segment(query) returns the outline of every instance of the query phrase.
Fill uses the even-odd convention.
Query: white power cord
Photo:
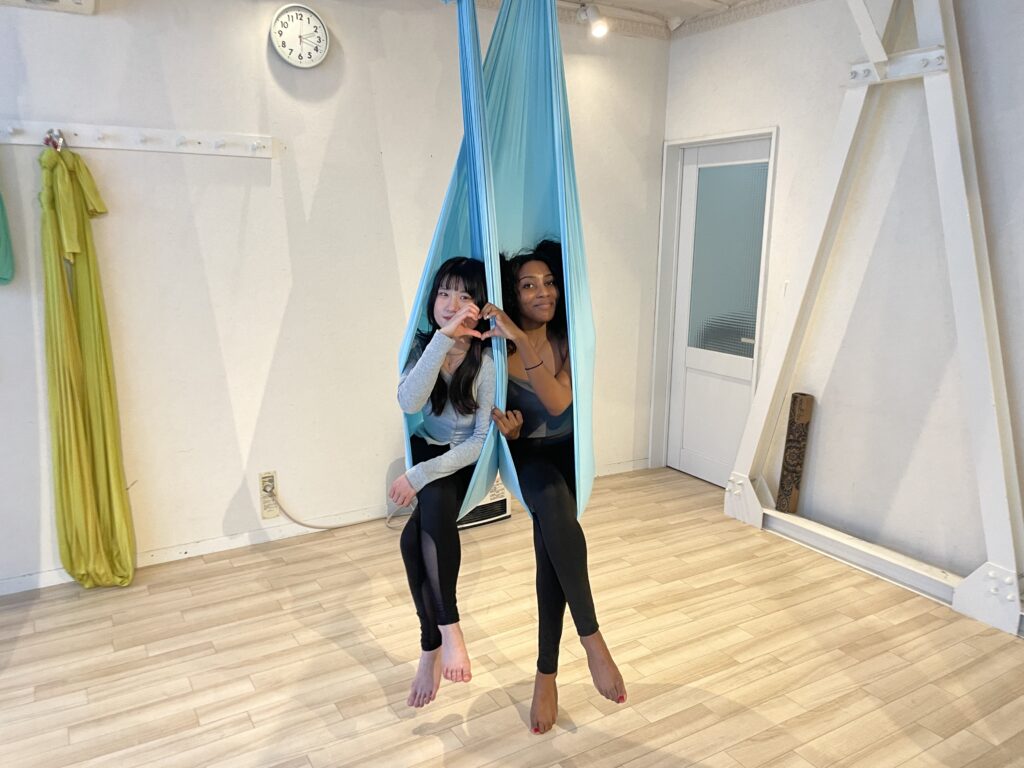
[[[348,526],[346,525],[333,525],[327,526],[314,524],[302,521],[290,515],[279,499],[276,494],[276,490],[272,482],[265,482],[262,488],[263,493],[272,498],[275,504],[282,514],[291,521],[301,526],[313,529],[322,530],[335,530]]]
[[[348,526],[346,525],[337,525],[327,526],[314,524],[302,521],[292,516],[280,501],[276,494],[276,490],[273,483],[267,481],[262,488],[263,493],[272,498],[275,504],[282,514],[291,521],[301,526],[313,529],[322,530],[335,530]],[[413,507],[402,508],[386,512],[385,521],[387,527],[393,529],[397,526],[392,525],[392,520],[396,517],[400,517],[412,514]]]
[[[397,508],[393,511],[386,511],[385,520],[386,526],[393,529],[397,526],[392,526],[392,520],[397,517],[411,516],[414,506],[410,505],[409,507]]]

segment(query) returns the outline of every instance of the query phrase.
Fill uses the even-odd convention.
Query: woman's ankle
[[[443,636],[447,636],[456,635],[461,636],[462,634],[460,623],[456,621],[452,623],[444,625],[438,625],[439,630]]]
[[[593,646],[600,647],[605,645],[605,642],[599,629],[587,635],[579,637],[581,643],[584,647]]]

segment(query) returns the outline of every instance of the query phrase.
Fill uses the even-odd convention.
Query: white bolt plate
[[[947,53],[943,47],[937,46],[893,54],[884,65],[884,77],[879,81],[872,63],[864,62],[851,65],[849,79],[845,84],[850,87],[858,87],[883,82],[899,81],[948,71]]]

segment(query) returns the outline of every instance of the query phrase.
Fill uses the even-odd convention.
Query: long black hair
[[[429,330],[417,332],[415,355],[420,355],[439,328],[434,315],[434,306],[439,291],[443,288],[463,291],[469,294],[476,305],[482,309],[487,300],[485,269],[482,262],[466,257],[454,257],[441,264],[435,276],[426,306],[426,312]],[[480,367],[485,343],[480,339],[469,336],[470,346],[465,358],[453,375],[449,386],[439,373],[430,396],[432,411],[437,416],[444,410],[446,402],[450,399],[456,411],[464,415],[472,414],[477,408],[477,403],[473,395],[473,383]],[[488,321],[482,320],[475,328],[482,333],[488,329]]]
[[[545,264],[551,272],[559,294],[553,318],[547,325],[549,331],[564,347],[568,337],[561,244],[556,240],[546,239],[541,241],[532,249],[522,251],[513,257],[502,262],[503,297],[505,298],[505,310],[513,321],[521,327],[522,314],[518,302],[517,282],[520,272],[525,264],[531,261],[539,261]],[[508,342],[509,354],[515,352],[515,344]]]

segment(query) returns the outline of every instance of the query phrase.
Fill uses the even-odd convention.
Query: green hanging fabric
[[[90,219],[107,211],[83,159],[66,148],[60,152],[47,148],[39,157],[42,173],[42,245],[44,268],[47,366],[57,528],[61,558],[65,570],[85,587],[127,585],[133,579],[135,558],[134,533],[123,468],[119,420],[108,330]]]
[[[2,196],[0,196],[0,284],[5,284],[12,281],[14,273],[14,268],[13,251],[9,231],[8,221]]]

